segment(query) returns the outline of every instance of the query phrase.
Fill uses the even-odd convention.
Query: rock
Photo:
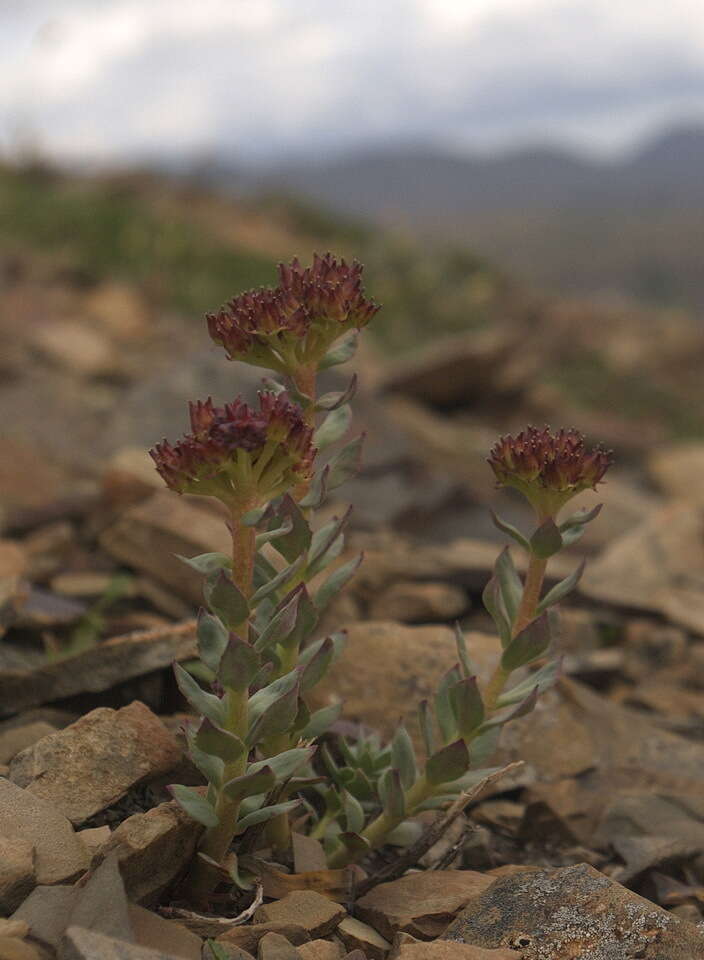
[[[0,918],[0,936],[11,938],[25,939],[29,932],[29,926],[26,922],[19,920],[12,920]]]
[[[129,904],[128,911],[133,933],[133,941],[140,946],[156,950],[166,951],[175,958],[184,958],[184,960],[201,960],[202,940],[180,923],[166,919],[135,904]]]
[[[82,692],[101,692],[123,681],[167,667],[173,660],[189,659],[196,655],[195,621],[190,620],[172,627],[146,630],[112,638],[67,660],[30,669],[16,667],[0,671],[0,716],[17,712],[42,703],[69,697]]]
[[[132,941],[133,934],[125,889],[120,873],[116,855],[112,853],[95,870],[84,885],[80,887],[66,924],[74,925],[121,940]]]
[[[619,960],[629,956],[652,960],[689,960],[704,953],[704,932],[614,882],[586,863],[560,869],[543,869],[500,878],[469,904],[463,912],[444,934],[443,939],[490,948],[504,947],[522,951],[524,960],[570,960],[577,957],[589,957]]]
[[[109,826],[105,825],[99,827],[82,829],[77,835],[87,850],[92,865],[101,852],[103,848],[111,838],[112,832]]]
[[[274,921],[233,927],[225,933],[217,937],[216,943],[229,947],[241,949],[252,955],[256,954],[260,940],[269,932],[279,933],[295,946],[309,942],[311,938],[309,932],[299,923],[284,921]]]
[[[584,596],[603,603],[657,613],[697,634],[704,634],[704,514],[686,504],[674,503],[646,518],[641,524],[609,545],[598,559],[588,566],[578,589]]]
[[[328,940],[318,939],[299,945],[297,948],[299,957],[303,960],[341,960],[342,952],[338,944]]]
[[[0,730],[0,763],[9,763],[16,754],[29,747],[47,735],[56,732],[56,728],[50,724],[43,721],[37,721],[25,725],[13,727],[8,729]]]
[[[35,884],[34,846],[28,840],[18,837],[12,837],[0,835],[0,914],[8,915],[14,911],[30,893]]]
[[[11,919],[26,923],[29,927],[31,938],[50,950],[58,948],[67,926],[71,911],[79,894],[79,888],[71,886],[37,886],[15,913]]]
[[[327,862],[322,842],[293,830],[291,837],[295,873],[302,873],[327,869]]]
[[[86,316],[103,326],[108,333],[121,341],[129,341],[142,337],[146,334],[150,318],[147,304],[136,288],[125,283],[103,282],[90,292],[83,305]]]
[[[360,949],[369,960],[384,960],[391,947],[391,943],[382,937],[374,928],[360,920],[352,917],[345,917],[337,928],[337,934],[343,942],[346,948],[350,950]]]
[[[35,946],[20,939],[0,936],[0,960],[42,960],[42,956]]]
[[[71,926],[66,931],[59,953],[59,960],[108,960],[176,960],[173,955],[164,953],[160,950],[154,950],[115,939],[111,937],[76,926]]]
[[[7,578],[21,577],[25,574],[28,564],[28,559],[26,551],[22,545],[15,541],[4,539],[0,539],[0,580]]]
[[[406,932],[421,939],[430,940],[440,935],[461,908],[491,885],[493,879],[472,871],[439,870],[411,873],[391,882],[377,885],[357,902],[356,911],[358,917],[371,925],[388,941],[392,941],[397,931]]]
[[[163,493],[163,481],[156,471],[154,463],[145,447],[125,447],[115,453],[108,461],[103,474],[103,489],[109,504],[122,507],[142,501],[158,491]]]
[[[62,520],[39,527],[24,539],[23,543],[28,559],[28,578],[32,581],[42,581],[56,573],[65,565],[67,558],[75,547],[76,537],[72,523]]]
[[[114,373],[116,369],[115,362],[115,352],[112,348],[109,340],[97,330],[81,322],[54,318],[52,322],[39,328],[34,332],[33,341],[35,347],[47,360],[76,374],[93,377]]]
[[[88,856],[67,818],[49,802],[19,787],[8,780],[0,779],[0,835],[24,840],[34,846],[36,879],[38,884],[57,884],[73,880],[88,867]]]
[[[391,620],[404,623],[437,622],[449,621],[459,616],[467,609],[468,599],[463,589],[454,585],[436,582],[397,582],[385,590],[373,600],[369,610],[369,617],[374,620]]]
[[[95,571],[82,571],[57,574],[51,581],[50,586],[52,591],[57,594],[73,597],[93,598],[102,596],[111,586],[115,578],[114,573],[103,573]]]
[[[704,490],[698,479],[704,475],[704,443],[697,441],[690,441],[658,446],[650,455],[647,462],[648,471],[663,493],[670,498],[685,501],[698,508],[704,508]]]
[[[401,716],[409,717],[408,729],[413,737],[418,725],[412,721],[412,713],[423,698],[432,697],[443,674],[455,664],[457,656],[453,630],[443,626],[406,626],[388,621],[365,621],[348,625],[348,639],[342,654],[329,670],[322,682],[310,692],[311,709],[324,706],[332,702],[345,701],[345,718],[362,722],[388,736],[392,735]],[[481,677],[489,674],[499,655],[497,638],[483,634],[470,632],[466,637],[469,654]]]
[[[117,856],[121,872],[129,898],[142,904],[150,904],[182,874],[193,855],[202,827],[189,817],[174,801],[163,803],[144,813],[135,814],[124,821],[114,830],[110,839],[99,853],[99,857],[106,856],[114,851]]]
[[[32,586],[20,611],[17,620],[18,626],[35,629],[66,626],[76,623],[86,612],[86,606],[82,603],[37,587]]]
[[[31,793],[50,801],[75,824],[81,824],[122,797],[131,787],[168,772],[180,762],[182,752],[177,742],[155,715],[141,702],[136,701],[118,711],[108,708],[96,708],[65,729],[49,735],[15,757],[11,766],[11,780]]]
[[[390,955],[389,960],[521,960],[523,954],[517,953],[513,950],[499,949],[487,949],[453,941],[437,940],[429,943],[417,940],[409,935],[404,933],[397,935],[394,942],[393,951]]]
[[[274,932],[268,932],[260,940],[258,946],[258,960],[299,960],[299,956],[295,947],[282,935]]]
[[[99,541],[106,551],[121,562],[149,575],[194,603],[202,603],[202,577],[178,559],[178,555],[189,557],[209,551],[231,552],[231,543],[227,529],[221,518],[203,508],[198,508],[169,491],[163,491],[129,509],[110,527],[103,532]]]
[[[265,904],[258,908],[254,918],[257,923],[275,922],[284,923],[292,923],[303,927],[312,939],[323,937],[331,933],[347,914],[344,908],[314,891],[293,891],[280,900]]]

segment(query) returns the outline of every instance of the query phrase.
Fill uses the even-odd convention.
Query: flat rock
[[[704,930],[678,918],[608,878],[585,863],[560,869],[542,869],[500,878],[473,900],[444,934],[443,939],[490,948],[508,948],[521,951],[524,960],[623,960],[627,957],[638,957],[644,960],[689,960],[704,955]]]
[[[58,884],[72,880],[84,872],[88,865],[88,854],[76,835],[70,822],[54,805],[9,781],[0,777],[0,835],[24,840],[34,846],[36,879],[38,884]]]
[[[102,857],[114,852],[117,857],[126,890],[130,899],[139,903],[149,905],[182,874],[193,855],[202,827],[189,817],[174,801],[163,803],[144,813],[135,814],[124,821],[113,831],[110,839],[97,856]]]
[[[0,960],[43,960],[42,956],[39,951],[35,946],[20,939],[0,936]]]
[[[342,955],[342,951],[339,945],[331,940],[318,939],[299,945],[297,948],[299,957],[303,960],[341,960]]]
[[[391,947],[391,943],[384,938],[370,925],[354,917],[345,917],[338,926],[337,933],[347,949],[352,950],[359,949],[370,960],[384,960]]]
[[[79,889],[74,886],[57,885],[59,886],[37,886],[12,917],[13,921],[23,922],[27,925],[32,939],[51,950],[58,948],[67,926],[71,912],[79,894]]]
[[[178,960],[172,954],[168,954],[160,950],[155,950],[118,940],[111,937],[75,926],[67,928],[57,960]]]
[[[185,960],[201,960],[202,940],[179,922],[166,919],[135,904],[129,904],[128,910],[134,942],[140,946],[167,952],[175,957]]]
[[[696,441],[688,441],[659,446],[648,458],[647,467],[651,476],[665,495],[672,499],[682,500],[700,508],[704,508],[704,489],[702,484],[693,480],[704,475],[704,443]]]
[[[333,932],[339,923],[347,914],[344,907],[313,891],[303,890],[290,892],[280,900],[262,905],[255,914],[255,919],[258,923],[267,922],[277,922],[292,923],[303,927],[312,939],[323,937]]]
[[[273,921],[236,926],[216,938],[218,944],[244,950],[251,955],[256,954],[260,940],[269,932],[279,933],[296,946],[311,941],[310,933],[299,923],[283,921]]]
[[[132,941],[133,934],[127,899],[116,856],[113,852],[97,868],[79,890],[66,925],[74,925],[121,940]]]
[[[0,716],[14,713],[48,702],[69,697],[82,692],[102,692],[123,681],[167,667],[175,659],[180,660],[192,658],[197,653],[194,619],[172,627],[144,630],[112,638],[67,660],[51,664],[42,664],[33,669],[19,664],[0,670]]]
[[[361,898],[356,905],[356,913],[358,917],[373,927],[388,941],[392,941],[397,931],[406,932],[421,939],[430,940],[440,935],[462,907],[493,883],[493,878],[473,871],[440,870],[411,873],[392,882],[379,884]]]
[[[459,616],[467,609],[468,599],[465,591],[456,585],[439,582],[408,582],[402,581],[391,585],[374,599],[369,610],[369,617],[374,620],[391,620],[405,623],[436,622],[449,621]]]
[[[100,827],[88,828],[79,831],[77,835],[85,847],[88,853],[92,863],[95,858],[99,857],[100,853],[111,837],[112,832],[109,826],[105,825]]]
[[[147,574],[194,603],[202,603],[202,577],[178,559],[178,555],[189,557],[211,551],[230,552],[231,546],[229,534],[221,518],[201,507],[197,507],[168,491],[162,491],[125,511],[115,524],[105,530],[99,539],[103,548],[119,561]]]
[[[141,702],[135,701],[117,711],[109,708],[96,708],[65,729],[47,736],[16,756],[11,765],[10,776],[12,781],[34,795],[49,800],[75,824],[81,824],[116,801],[135,785],[168,772],[180,762],[182,752],[178,744],[159,719]]]
[[[33,844],[24,838],[0,835],[0,914],[8,915],[14,911],[29,894],[35,885],[35,857]]]
[[[268,932],[259,940],[257,956],[258,960],[299,960],[299,956],[296,949],[283,935],[273,932]]]
[[[513,950],[502,949],[487,949],[463,943],[443,940],[437,940],[430,942],[419,941],[407,934],[397,934],[389,960],[520,960],[524,956]]]
[[[0,763],[9,763],[17,753],[31,746],[39,740],[52,733],[56,732],[56,727],[43,721],[38,721],[0,731]]]

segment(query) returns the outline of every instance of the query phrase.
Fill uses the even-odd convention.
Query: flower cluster
[[[150,451],[159,473],[170,488],[178,492],[214,496],[226,503],[243,502],[254,505],[276,496],[292,485],[309,479],[315,452],[312,443],[312,428],[305,423],[298,407],[292,404],[285,394],[262,393],[259,397],[259,410],[253,409],[239,397],[222,407],[215,407],[211,399],[190,404],[191,433],[173,445],[165,440]]]
[[[295,377],[300,369],[315,367],[333,343],[344,333],[367,325],[380,307],[365,298],[361,282],[362,266],[355,261],[349,266],[344,259],[338,260],[329,253],[322,257],[316,254],[312,266],[303,268],[297,259],[286,265],[279,265],[279,286],[274,289],[265,288],[249,291],[227,302],[218,312],[207,315],[208,329],[213,340],[224,347],[229,359],[264,367]]]
[[[599,446],[587,451],[584,437],[579,431],[562,429],[554,433],[546,426],[542,430],[529,426],[514,437],[509,435],[500,438],[491,450],[488,461],[500,486],[513,486],[524,494],[541,516],[554,516],[567,501],[583,490],[596,487],[612,463],[612,453]]]

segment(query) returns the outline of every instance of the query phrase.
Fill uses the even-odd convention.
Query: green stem
[[[285,851],[290,847],[290,821],[287,813],[282,813],[275,817],[266,825],[265,834],[268,841],[274,850]],[[261,744],[260,748],[263,758],[269,758],[277,755],[291,748],[291,737],[289,733],[283,733],[272,737]],[[279,649],[281,667],[277,675],[282,676],[292,671],[297,664],[299,651],[297,647]]]

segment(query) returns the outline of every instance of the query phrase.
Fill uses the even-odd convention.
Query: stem
[[[270,820],[265,829],[265,835],[274,850],[285,851],[290,847],[291,842],[289,817],[287,813],[282,813]],[[291,748],[292,744],[290,734],[285,732],[271,737],[261,745],[260,750],[264,758],[270,758]],[[298,661],[298,647],[280,649],[281,668],[278,672],[278,676],[282,676],[292,671]]]
[[[315,428],[315,405],[317,397],[317,367],[302,367],[297,370],[296,374],[292,376],[293,382],[300,393],[309,398],[309,403],[302,408],[303,417],[309,427]],[[303,499],[308,493],[310,486],[309,482],[301,482],[293,492],[293,498],[297,502]]]
[[[242,517],[252,508],[249,504],[242,508],[233,509],[231,516],[232,550],[233,561],[232,576],[233,581],[246,599],[251,595],[255,554],[255,544],[256,532],[254,527],[242,525]],[[248,622],[244,620],[243,624],[238,624],[234,632],[244,639],[248,640],[247,631]]]

